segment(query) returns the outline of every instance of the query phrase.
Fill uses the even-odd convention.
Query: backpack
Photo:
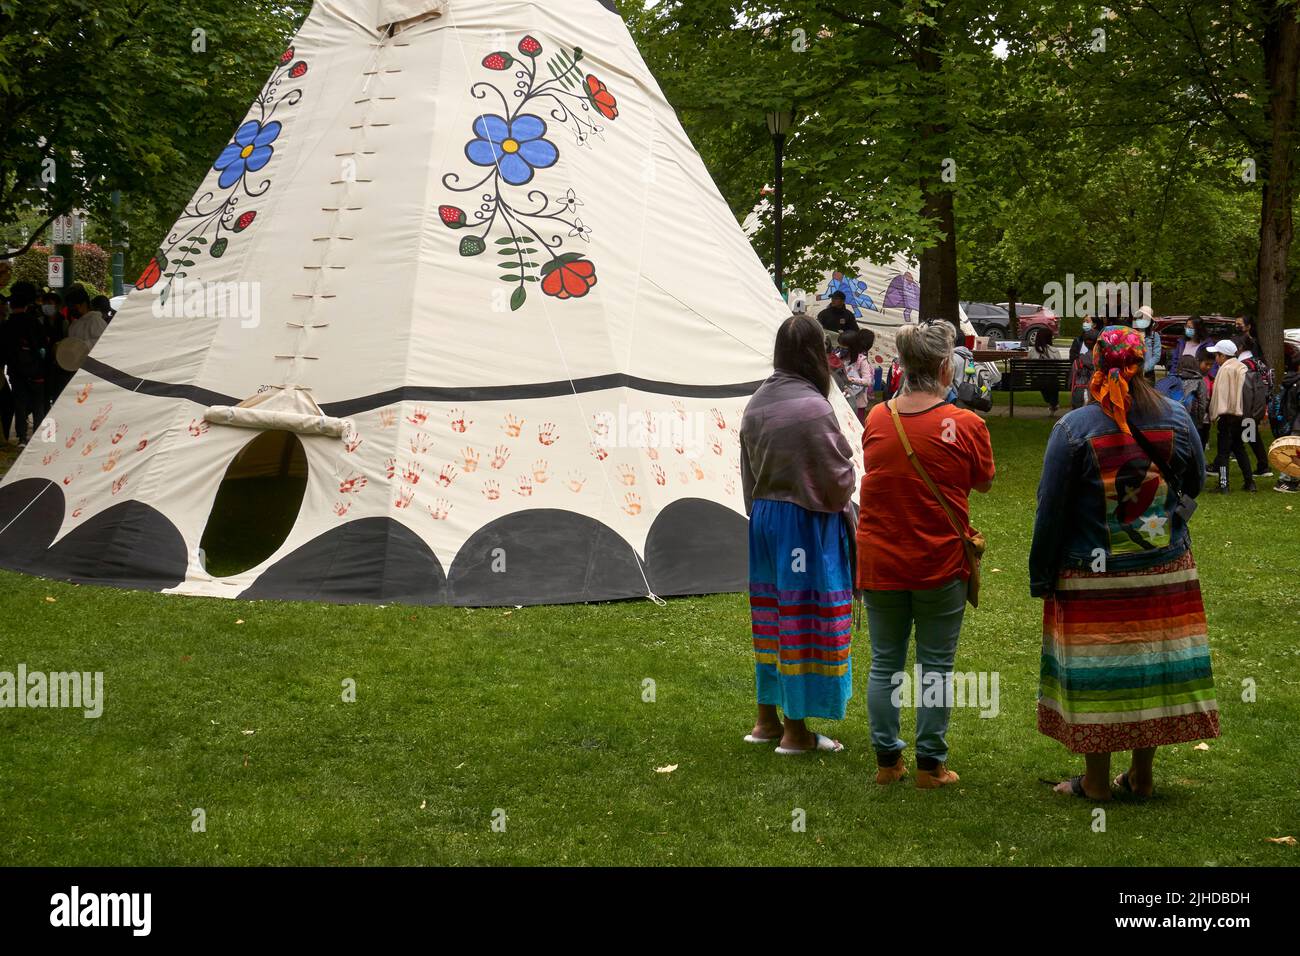
[[[1086,404],[1089,384],[1095,369],[1092,352],[1086,345],[1078,353],[1071,368],[1071,408],[1079,408]]]
[[[1201,419],[1196,416],[1196,407],[1200,389],[1194,387],[1188,389],[1188,382],[1176,374],[1167,375],[1156,384],[1156,391],[1175,402],[1183,405],[1195,422],[1199,423]],[[1199,372],[1197,377],[1199,381]]]
[[[1243,417],[1261,421],[1268,417],[1269,390],[1258,368],[1247,363],[1242,395]]]
[[[1282,389],[1269,401],[1269,416],[1271,429],[1274,437],[1281,437],[1300,432],[1300,373],[1292,373],[1283,378]]]

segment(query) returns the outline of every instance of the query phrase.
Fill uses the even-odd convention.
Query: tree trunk
[[[942,231],[943,236],[936,245],[922,251],[919,257],[920,275],[920,319],[943,319],[952,322],[961,341],[958,297],[956,236],[952,187],[942,181],[942,152],[939,148],[946,143],[948,128],[942,121],[918,124],[922,147],[920,151],[923,163],[934,163],[918,178],[923,200],[923,215]],[[919,70],[929,81],[927,89],[937,91],[942,89],[942,55],[944,38],[941,27],[926,23],[921,27],[915,60]],[[937,22],[945,12],[942,7],[934,12]],[[943,109],[932,104],[929,109]]]
[[[1288,258],[1293,235],[1293,184],[1298,72],[1300,68],[1300,28],[1293,5],[1276,7],[1264,33],[1265,74],[1269,90],[1267,110],[1270,126],[1271,140],[1261,177],[1263,185],[1258,266],[1258,299],[1257,332],[1266,359],[1274,369],[1284,369],[1283,333],[1288,285]]]
[[[960,339],[960,324],[958,302],[956,241],[952,192],[946,189],[926,192],[923,210],[926,218],[931,219],[944,233],[944,237],[935,245],[922,251],[919,257],[920,271],[920,319],[944,319],[954,324]],[[922,180],[922,189],[926,190],[927,182]]]

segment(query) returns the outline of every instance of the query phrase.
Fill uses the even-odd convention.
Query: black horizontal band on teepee
[[[571,394],[604,391],[619,388],[628,388],[642,392],[685,398],[719,399],[752,395],[763,382],[714,385],[699,385],[657,381],[639,378],[621,373],[579,379],[518,385],[457,387],[405,386],[361,397],[322,404],[322,412],[333,417],[345,417],[403,402],[462,403],[521,400],[560,397]],[[128,374],[92,358],[86,358],[82,369],[125,390],[159,397],[184,399],[206,407],[214,405],[237,405],[242,399],[225,395],[195,386],[152,381]]]
[[[197,386],[173,384],[142,379],[103,363],[88,356],[83,362],[82,369],[108,382],[126,390],[160,397],[181,398],[206,407],[213,405],[236,405],[243,399],[235,399]]]
[[[617,8],[615,0],[598,0],[599,3],[617,15],[619,12]]]

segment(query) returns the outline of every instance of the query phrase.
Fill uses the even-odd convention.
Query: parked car
[[[1060,320],[1052,311],[1039,304],[1017,302],[1016,308],[1019,324],[1020,338],[1023,343],[1030,344],[1034,334],[1038,328],[1047,328],[1054,338],[1059,335],[1060,327]],[[1005,312],[1008,308],[1008,302],[996,303]]]
[[[988,303],[967,301],[959,304],[971,323],[975,327],[977,335],[988,337],[991,343],[1009,338],[1010,319],[1007,309]]]
[[[1159,363],[1167,369],[1178,342],[1184,339],[1189,315],[1155,317],[1154,325],[1162,341],[1162,353]],[[1202,328],[1214,339],[1232,338],[1237,333],[1235,318],[1221,315],[1201,315]]]

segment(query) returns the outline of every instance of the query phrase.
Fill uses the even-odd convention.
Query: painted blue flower
[[[480,166],[497,166],[502,178],[511,185],[522,185],[532,180],[535,169],[552,167],[558,160],[558,150],[551,142],[543,138],[547,128],[545,122],[537,116],[526,114],[517,116],[508,122],[500,116],[490,114],[477,117],[472,129],[477,137],[466,145],[465,152],[471,162]]]
[[[268,163],[273,153],[272,143],[279,135],[281,124],[276,120],[264,126],[255,120],[250,120],[241,126],[234,135],[232,143],[225,147],[214,164],[214,169],[220,171],[219,186],[224,189],[233,186],[244,176],[246,171],[258,171]]]

